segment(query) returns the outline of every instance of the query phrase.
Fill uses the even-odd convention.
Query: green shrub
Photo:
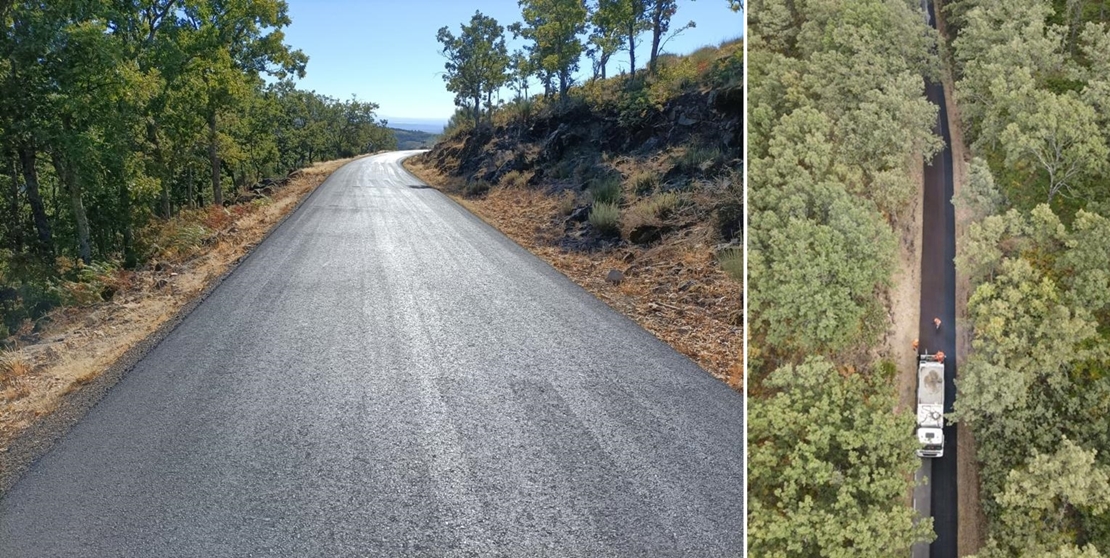
[[[563,159],[553,166],[548,173],[551,178],[562,180],[573,177],[577,166],[577,162],[571,159]]]
[[[619,232],[620,208],[616,203],[595,202],[590,212],[588,219],[592,226],[600,232],[607,234],[614,234]]]
[[[471,180],[464,186],[463,191],[464,196],[469,197],[479,197],[484,195],[490,190],[490,184],[483,180]]]
[[[525,188],[530,178],[522,172],[513,170],[506,173],[500,179],[499,184],[504,187],[511,188]]]
[[[594,202],[609,204],[618,204],[621,199],[621,187],[620,178],[613,176],[593,180],[588,190]]]
[[[667,218],[680,204],[681,199],[677,193],[671,192],[658,194],[640,202],[644,207],[645,211],[658,218]]]
[[[678,166],[688,171],[705,171],[723,162],[723,153],[718,147],[696,146],[690,146],[676,162]]]
[[[658,188],[660,181],[658,176],[654,173],[650,171],[642,171],[633,175],[629,180],[632,190],[638,195],[646,195],[652,193]]]
[[[558,211],[563,215],[568,215],[573,212],[577,205],[577,198],[574,192],[568,190],[561,193],[558,199]]]
[[[718,254],[718,259],[720,263],[722,270],[733,279],[738,282],[743,280],[744,269],[743,252],[741,248],[730,248],[724,250]]]

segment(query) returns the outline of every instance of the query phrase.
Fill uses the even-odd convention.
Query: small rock
[[[611,269],[608,273],[606,277],[606,281],[615,284],[619,284],[624,281],[625,277],[624,273],[620,271],[615,269]]]

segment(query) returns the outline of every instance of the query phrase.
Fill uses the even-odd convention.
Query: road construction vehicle
[[[944,449],[943,422],[945,387],[944,376],[943,353],[936,354],[921,354],[918,358],[917,405],[917,418],[916,435],[920,446],[916,453],[920,458],[942,458]]]

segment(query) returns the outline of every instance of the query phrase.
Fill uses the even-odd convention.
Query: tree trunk
[[[474,116],[475,130],[480,129],[481,119],[481,96],[479,92],[473,97],[474,105]]]
[[[36,165],[36,153],[34,148],[28,145],[20,146],[18,154],[26,188],[28,200],[30,205],[38,239],[38,249],[40,254],[49,258],[54,254],[54,248],[50,226],[40,191]]]
[[[91,264],[90,229],[85,208],[83,204],[80,186],[76,174],[71,166],[65,163],[62,156],[54,151],[52,158],[55,169],[65,187],[70,198],[71,208],[74,214],[77,227],[78,243],[78,255],[85,264]]]
[[[655,75],[657,71],[657,59],[659,50],[659,46],[662,38],[662,22],[659,15],[653,18],[653,27],[652,44],[649,61],[649,72],[651,75]]]
[[[220,164],[217,151],[218,134],[217,129],[217,116],[214,108],[209,111],[208,117],[209,135],[209,141],[208,152],[211,171],[211,181],[213,192],[213,201],[214,205],[223,206],[223,194],[222,190]]]
[[[168,219],[172,214],[170,184],[170,176],[160,144],[155,123],[151,122],[147,126],[148,141],[152,144],[153,149],[154,160],[157,167],[155,175],[160,177],[160,200],[163,217]]]
[[[630,60],[630,68],[629,72],[631,76],[634,76],[636,67],[635,60],[636,37],[635,28],[635,23],[630,23],[628,30],[628,40]]]
[[[13,252],[22,252],[24,244],[22,225],[20,217],[21,209],[18,178],[18,163],[12,158],[10,178],[10,205],[9,210],[11,214],[10,227],[10,241]]]

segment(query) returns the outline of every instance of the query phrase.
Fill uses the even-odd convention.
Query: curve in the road
[[[742,552],[744,475],[742,397],[433,189],[427,189],[399,165],[406,152],[361,159],[340,169],[175,330],[143,359],[71,432],[0,500],[0,556],[55,556],[626,555],[738,555]]]

